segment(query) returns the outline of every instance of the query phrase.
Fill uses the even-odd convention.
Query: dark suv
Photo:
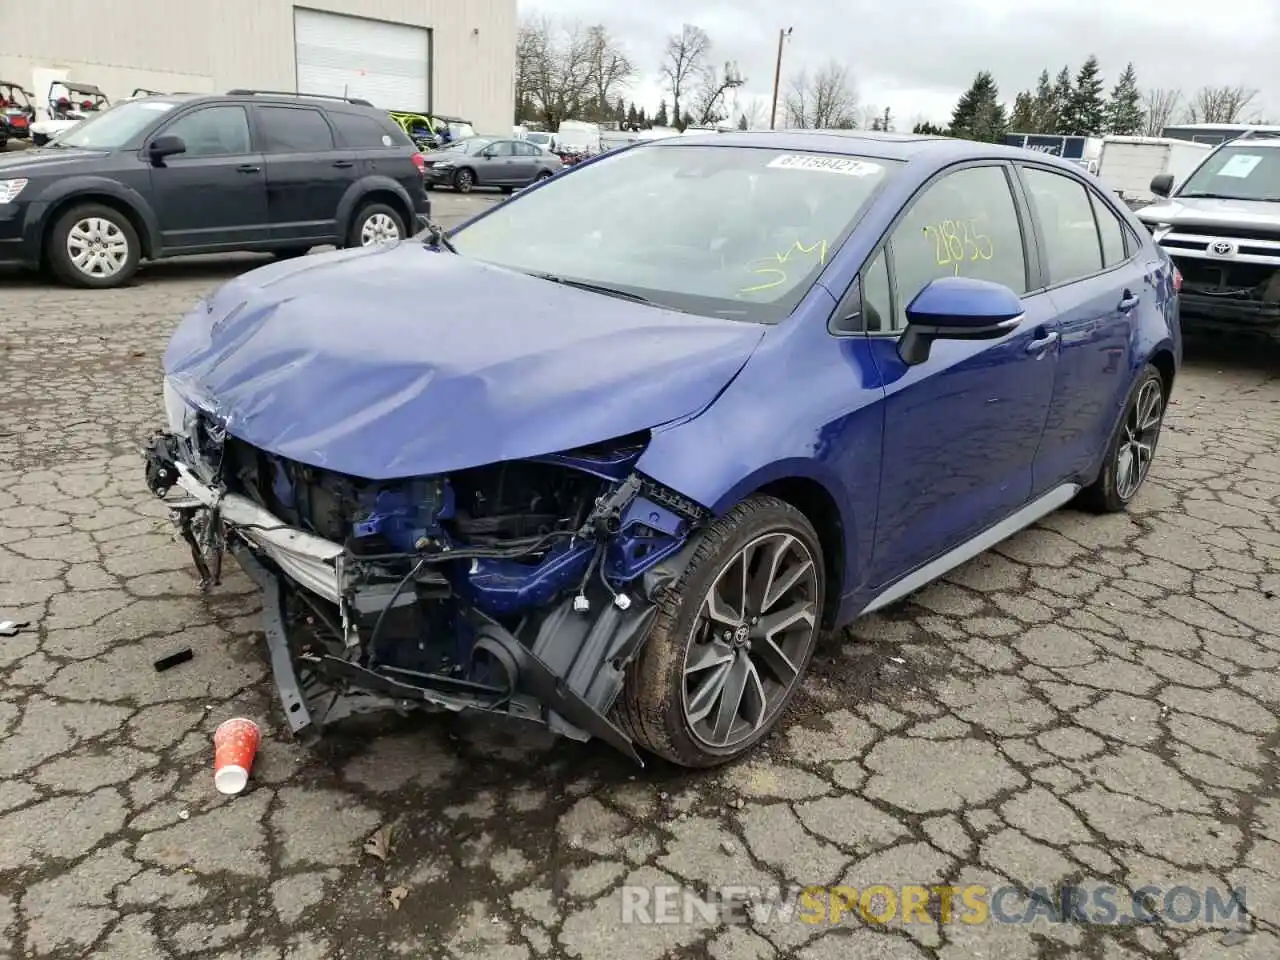
[[[234,89],[225,95],[177,94],[126,101],[67,130],[46,148],[0,156],[0,261],[47,269],[60,279],[75,286],[106,288],[126,283],[143,259],[228,251],[270,251],[282,256],[301,255],[315,245],[359,246],[402,238],[426,226],[430,205],[423,185],[423,158],[399,125],[364,101]]]

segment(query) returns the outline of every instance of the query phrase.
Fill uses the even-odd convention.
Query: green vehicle
[[[422,150],[434,150],[446,142],[451,142],[476,135],[476,131],[470,122],[461,118],[413,111],[404,111],[392,110],[388,114],[418,146]]]

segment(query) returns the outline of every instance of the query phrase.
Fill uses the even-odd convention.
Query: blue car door
[[[1021,163],[1017,169],[1025,190],[1052,302],[1060,317],[1061,347],[1049,416],[1033,472],[1036,493],[1088,476],[1105,448],[1131,383],[1133,332],[1142,311],[1159,310],[1152,267],[1142,255],[1142,246],[1105,200],[1080,178],[1056,169]]]
[[[1030,251],[1022,227],[1024,214],[1011,187],[1012,170],[1006,164],[990,162],[951,170],[925,187],[890,233],[887,244],[869,266],[863,285],[870,301],[877,286],[893,289],[892,301],[873,310],[891,321],[879,330],[868,329],[869,343],[885,388],[882,473],[869,587],[892,582],[965,542],[1023,507],[1033,494],[1032,467],[1051,403],[1059,339],[1054,305],[1042,290],[1033,289]],[[936,341],[926,362],[907,366],[897,348],[909,301],[930,281],[950,274],[1003,283],[1022,297],[1025,316],[1015,331],[992,341]]]

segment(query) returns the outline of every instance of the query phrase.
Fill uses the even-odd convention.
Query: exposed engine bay
[[[690,535],[710,516],[706,510],[633,470],[649,439],[646,433],[544,457],[500,463],[439,476],[372,482],[289,461],[243,443],[202,412],[186,433],[155,434],[145,449],[147,487],[168,502],[176,526],[189,546],[205,590],[221,582],[223,553],[230,551],[264,590],[265,631],[285,713],[295,734],[310,734],[353,713],[421,708],[457,711],[476,709],[537,721],[577,740],[597,736],[639,760],[628,737],[607,718],[629,664],[641,649],[656,613],[655,598],[682,570]]]

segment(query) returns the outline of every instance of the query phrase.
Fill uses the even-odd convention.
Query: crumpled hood
[[[759,325],[683,314],[562,286],[407,242],[395,246],[337,252],[269,265],[230,282],[183,319],[166,352],[163,365],[172,385],[188,402],[211,412],[234,437],[285,458],[359,477],[383,479],[434,474],[579,447],[659,425],[701,411],[737,375],[765,333]]]
[[[1202,227],[1227,226],[1235,228],[1256,226],[1265,231],[1280,233],[1280,203],[1257,201],[1175,197],[1167,200],[1161,200],[1140,209],[1136,214],[1144,223]]]

